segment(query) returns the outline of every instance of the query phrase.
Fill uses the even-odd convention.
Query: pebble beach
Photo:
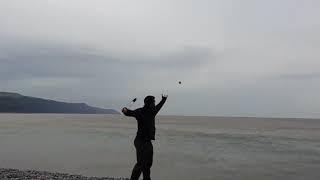
[[[79,175],[74,175],[62,173],[52,172],[42,171],[28,170],[8,169],[1,168],[0,171],[0,179],[3,180],[130,180],[127,178],[121,178],[101,177],[87,177]]]

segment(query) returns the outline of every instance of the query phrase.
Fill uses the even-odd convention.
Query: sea
[[[320,119],[295,119],[239,117],[174,116],[158,116],[156,120],[156,139],[153,143],[154,149],[154,156],[151,174],[153,180],[287,180],[320,180]],[[136,120],[122,115],[90,115],[68,114],[0,114],[0,168],[8,168],[29,169],[58,172],[100,177],[129,177],[136,160],[133,142],[137,128]]]

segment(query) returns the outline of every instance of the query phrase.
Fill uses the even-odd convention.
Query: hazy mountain
[[[106,109],[95,107],[89,106],[84,103],[73,103],[61,102],[52,100],[26,96],[17,93],[7,92],[0,92],[0,112],[15,113],[64,113],[87,114],[120,114],[116,110],[110,109]]]

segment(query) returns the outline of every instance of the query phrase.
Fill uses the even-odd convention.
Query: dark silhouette
[[[105,109],[94,107],[89,106],[84,103],[71,103],[61,102],[45,99],[26,96],[17,93],[7,92],[0,92],[0,112],[9,113],[62,113],[85,114],[121,114],[113,109]]]
[[[150,169],[152,165],[153,161],[153,149],[152,140],[155,140],[155,117],[162,107],[166,101],[168,95],[162,95],[162,99],[159,104],[155,105],[155,96],[147,96],[144,100],[144,106],[135,110],[130,110],[125,107],[121,111],[127,116],[135,117],[137,121],[138,125],[138,130],[135,138],[134,143],[136,150],[137,162],[134,167],[132,171],[131,180],[138,180],[142,172],[143,174],[143,180],[151,180],[150,175]]]

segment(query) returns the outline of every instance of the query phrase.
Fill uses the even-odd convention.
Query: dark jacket
[[[155,117],[160,110],[164,104],[166,100],[166,98],[162,98],[162,100],[157,105],[152,108],[149,108],[145,106],[141,108],[139,108],[135,110],[129,110],[125,113],[123,113],[127,116],[135,117],[137,121],[138,125],[138,129],[136,137],[142,140],[155,140]]]

